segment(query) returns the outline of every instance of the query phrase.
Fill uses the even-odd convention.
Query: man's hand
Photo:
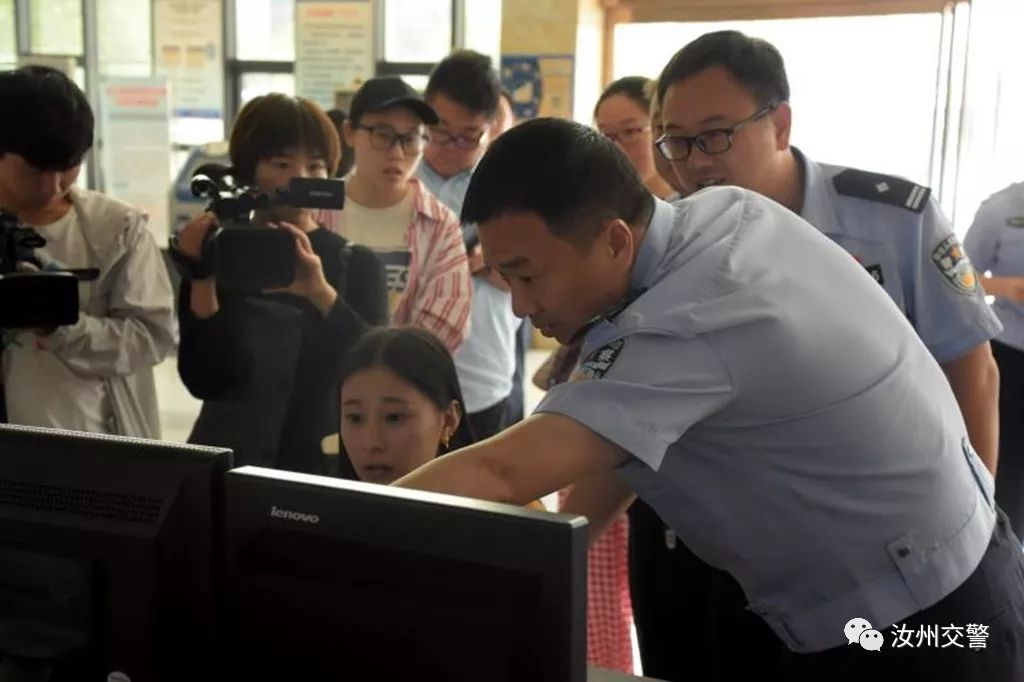
[[[1024,304],[1024,276],[1008,276],[1006,277],[990,277],[982,279],[983,288],[987,294],[994,296],[998,298],[1003,298],[1017,304]]]
[[[536,415],[485,441],[434,460],[395,482],[394,485],[512,504],[523,505],[598,472],[608,470],[625,461],[628,453],[571,418],[556,414]]]
[[[290,293],[308,300],[325,316],[329,313],[338,297],[338,292],[326,281],[321,260],[313,249],[307,234],[294,225],[282,222],[271,228],[285,230],[291,233],[295,241],[297,264],[296,277],[287,288],[270,290],[266,293],[281,292]]]

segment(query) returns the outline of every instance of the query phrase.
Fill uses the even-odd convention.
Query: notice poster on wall
[[[503,55],[501,61],[501,75],[502,85],[511,95],[513,109],[518,119],[523,120],[536,117],[551,117],[572,118],[574,60],[571,55]]]
[[[222,117],[224,102],[224,83],[222,19],[221,0],[153,0],[154,62],[156,72],[167,76],[170,87],[173,116],[218,119]]]
[[[169,235],[167,223],[168,207],[168,193],[171,181],[168,157],[169,151],[170,99],[166,76],[147,78],[106,78],[101,85],[101,151],[100,158],[105,192],[113,197],[144,210],[150,217],[148,226],[159,244],[165,244]]]
[[[374,75],[373,24],[372,6],[370,0],[298,0],[296,4],[295,39],[296,48],[295,63],[296,94],[313,100],[326,110],[334,106],[336,92],[353,92]]]

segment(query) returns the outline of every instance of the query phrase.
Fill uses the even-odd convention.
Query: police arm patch
[[[959,293],[966,295],[974,294],[979,290],[980,286],[978,275],[955,235],[950,235],[937,244],[930,253],[933,262],[942,275],[945,281]]]
[[[625,345],[625,339],[619,339],[603,346],[594,351],[583,360],[572,378],[576,380],[599,379],[605,376],[611,368]]]

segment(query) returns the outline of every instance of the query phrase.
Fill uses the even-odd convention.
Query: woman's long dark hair
[[[452,401],[456,401],[460,410],[460,423],[448,446],[453,450],[470,445],[475,440],[467,418],[465,404],[452,357],[448,350],[436,336],[422,329],[411,327],[396,328],[382,328],[368,332],[353,345],[347,354],[344,362],[340,385],[357,372],[374,367],[385,367],[413,386],[442,411],[447,410]]]

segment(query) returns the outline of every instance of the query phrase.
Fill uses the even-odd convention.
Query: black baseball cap
[[[439,117],[433,108],[426,103],[416,91],[398,76],[375,77],[366,81],[355,94],[351,103],[349,114],[353,123],[358,123],[365,114],[379,111],[396,106],[402,106],[412,111],[427,125],[436,125],[439,121]]]

